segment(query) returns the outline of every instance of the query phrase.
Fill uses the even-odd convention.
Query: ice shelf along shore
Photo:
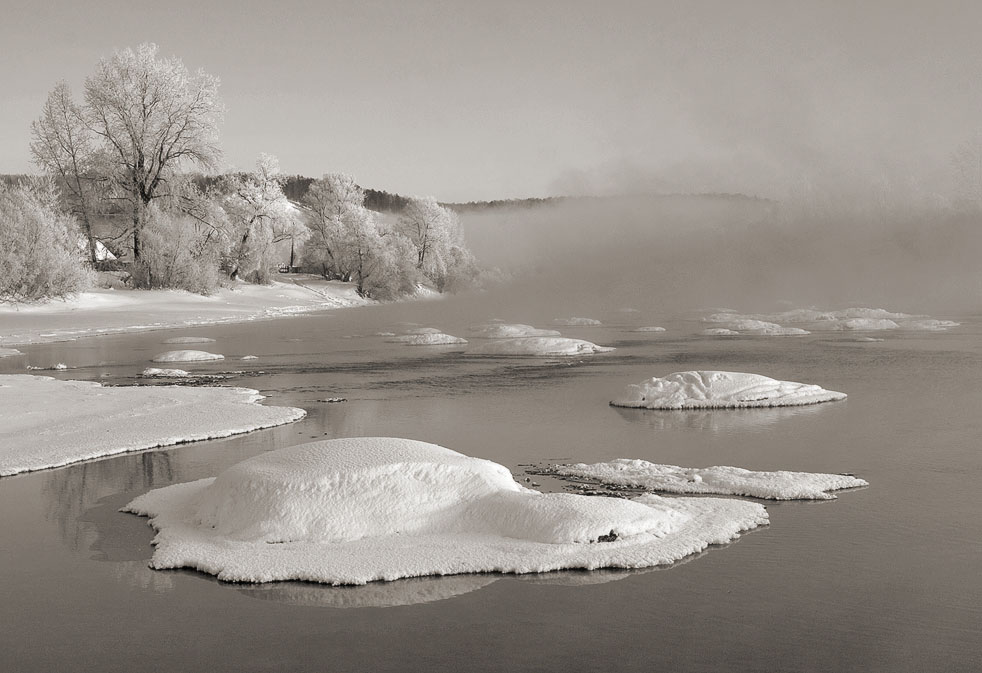
[[[662,378],[654,377],[639,384],[629,384],[622,394],[610,402],[612,406],[633,408],[670,410],[687,409],[768,407],[805,405],[845,399],[847,394],[823,389],[817,385],[777,380],[757,374],[718,371],[688,371],[674,373]]]
[[[61,466],[80,461],[185,442],[222,437],[283,424],[302,418],[306,414],[302,409],[259,405],[261,395],[255,390],[240,388],[157,386],[104,387],[97,383],[81,381],[61,381],[48,377],[28,375],[0,375],[0,476]]]
[[[766,509],[757,502],[716,498],[667,498],[646,494],[638,500],[531,491],[516,482],[506,467],[431,444],[405,439],[372,437],[329,440],[289,447],[250,458],[211,478],[154,489],[130,502],[123,510],[148,517],[156,531],[152,568],[194,568],[228,581],[251,582],[302,580],[334,584],[356,584],[409,577],[483,572],[532,573],[561,569],[640,568],[672,563],[712,545],[725,543],[768,521]]]
[[[644,460],[618,459],[608,462],[593,464],[550,465],[544,472],[552,475],[589,480],[612,486],[689,495],[702,494],[746,496],[778,500],[805,499],[823,500],[836,498],[829,491],[866,486],[868,482],[850,475],[780,471],[752,471],[737,467],[717,466],[702,468],[686,468],[652,463]]]

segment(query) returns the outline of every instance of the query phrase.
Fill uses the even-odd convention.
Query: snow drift
[[[673,373],[663,378],[654,377],[639,384],[628,385],[622,395],[610,402],[612,406],[651,409],[745,408],[804,405],[844,399],[845,393],[826,390],[816,385],[777,380],[756,374],[718,371],[689,371]]]
[[[568,568],[645,567],[670,563],[714,544],[723,543],[767,521],[766,511],[757,503],[720,499],[665,499],[647,495],[643,502],[567,494],[542,494],[517,484],[506,467],[417,440],[375,437],[319,441],[262,454],[231,467],[215,478],[168,486],[137,497],[123,510],[148,517],[158,533],[151,565],[155,568],[195,568],[229,581],[260,582],[297,579],[335,584],[356,584],[409,577],[480,572],[530,573]]]

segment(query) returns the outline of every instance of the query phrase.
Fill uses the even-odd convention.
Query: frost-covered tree
[[[352,230],[360,227],[362,223],[364,194],[351,175],[335,173],[325,175],[311,184],[303,201],[310,211],[307,223],[310,230],[310,235],[305,245],[305,262],[307,266],[315,268],[326,278],[351,280],[354,262],[350,247]]]
[[[219,267],[222,254],[227,250],[227,239],[221,226],[216,227],[214,221],[205,221],[190,214],[186,209],[176,207],[176,201],[160,201],[150,205],[144,216],[144,255],[135,273],[146,275],[136,281],[147,287],[182,289],[201,294],[209,294],[218,288],[221,278]]]
[[[94,74],[86,79],[82,115],[86,125],[96,137],[107,157],[110,181],[119,197],[126,200],[131,208],[134,260],[139,261],[143,253],[142,236],[147,209],[153,200],[165,194],[168,182],[179,169],[189,166],[213,168],[221,155],[217,141],[219,124],[224,110],[218,96],[219,79],[200,70],[192,74],[179,58],[160,58],[156,44],[143,44],[135,50],[123,49],[100,61]]]
[[[231,245],[225,266],[231,278],[240,277],[254,282],[267,283],[276,260],[273,256],[275,242],[289,238],[297,238],[304,234],[298,211],[287,199],[278,180],[280,174],[278,162],[274,157],[262,154],[257,162],[255,172],[229,179],[224,207],[227,214],[230,229]]]
[[[455,212],[438,204],[433,198],[411,198],[399,221],[399,231],[412,242],[416,253],[416,265],[420,272],[434,283],[439,291],[451,289],[464,277],[472,275],[474,266],[473,257],[465,245],[459,220]]]
[[[75,217],[60,210],[56,187],[51,179],[40,179],[12,187],[0,186],[0,301],[39,301],[55,297],[60,297],[80,291],[91,282],[80,243],[80,232]]]
[[[93,135],[86,124],[80,107],[74,100],[66,82],[59,82],[49,95],[42,110],[41,116],[31,124],[32,135],[31,150],[35,164],[58,181],[69,201],[71,210],[80,220],[87,242],[89,261],[94,265],[97,261],[96,246],[91,224],[91,217],[97,196],[95,189],[98,179],[98,158]]]

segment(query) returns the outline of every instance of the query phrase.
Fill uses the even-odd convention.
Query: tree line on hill
[[[216,138],[223,108],[217,93],[218,79],[203,72],[191,73],[178,58],[160,58],[155,45],[142,45],[137,50],[123,49],[100,61],[94,74],[86,79],[82,100],[75,100],[66,82],[56,84],[31,130],[31,152],[44,177],[8,176],[0,181],[0,254],[0,301],[34,301],[74,293],[91,281],[91,269],[99,264],[96,230],[108,219],[121,223],[115,242],[116,251],[125,254],[132,283],[139,288],[180,288],[207,294],[232,278],[267,284],[282,263],[278,250],[290,243],[289,267],[318,273],[326,278],[354,282],[360,295],[383,299],[413,292],[423,283],[450,292],[476,279],[477,264],[466,246],[456,213],[430,198],[407,197],[359,187],[351,176],[334,172],[318,179],[280,174],[276,158],[261,154],[253,171],[214,175],[222,154]]]

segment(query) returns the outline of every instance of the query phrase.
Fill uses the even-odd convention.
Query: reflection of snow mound
[[[632,332],[664,332],[666,331],[664,327],[654,326],[648,326],[644,327],[641,327],[630,330]]]
[[[689,371],[670,374],[662,379],[656,377],[638,384],[628,385],[622,396],[610,402],[613,406],[654,409],[680,409],[766,407],[801,405],[844,399],[846,394],[826,390],[816,385],[776,380],[756,374],[714,371]]]
[[[541,329],[536,328],[529,325],[521,324],[488,323],[490,324],[474,326],[469,329],[475,336],[479,337],[496,339],[530,337],[540,337],[561,336],[560,332],[555,330]]]
[[[182,378],[190,376],[189,372],[179,369],[157,368],[150,367],[143,370],[141,376],[148,378]]]
[[[185,337],[177,337],[166,339],[161,343],[168,344],[183,344],[206,343],[214,343],[216,339],[204,337],[195,337],[187,336]]]
[[[194,567],[216,575],[222,580],[259,582],[300,579],[337,584],[358,584],[380,579],[475,572],[541,572],[563,568],[646,567],[670,563],[713,544],[729,541],[741,532],[767,522],[766,510],[753,503],[732,500],[647,498],[643,504],[622,499],[533,492],[516,483],[506,467],[423,442],[389,438],[357,438],[316,442],[262,454],[231,467],[217,477],[153,490],[128,504],[125,511],[149,516],[158,532],[152,566],[156,568]]]
[[[718,466],[699,469],[656,464],[643,460],[617,459],[606,463],[562,465],[551,466],[550,472],[559,476],[591,479],[605,484],[646,490],[684,494],[738,495],[780,500],[801,499],[834,499],[828,491],[869,485],[865,480],[846,475],[782,471],[751,471],[736,467]]]
[[[594,319],[578,317],[573,317],[566,319],[553,319],[556,324],[568,326],[598,326],[602,325],[601,321]]]
[[[153,358],[153,362],[161,363],[176,362],[185,362],[208,361],[224,360],[224,356],[220,354],[216,354],[203,351],[193,350],[175,350],[159,354]]]
[[[483,346],[468,351],[469,354],[484,355],[520,355],[543,356],[580,355],[609,352],[615,348],[601,346],[584,340],[560,337],[526,337],[522,338],[497,340]]]
[[[411,334],[386,339],[387,342],[394,343],[402,343],[408,345],[447,345],[466,344],[467,341],[458,337],[438,332],[434,333],[426,332],[427,333]]]

